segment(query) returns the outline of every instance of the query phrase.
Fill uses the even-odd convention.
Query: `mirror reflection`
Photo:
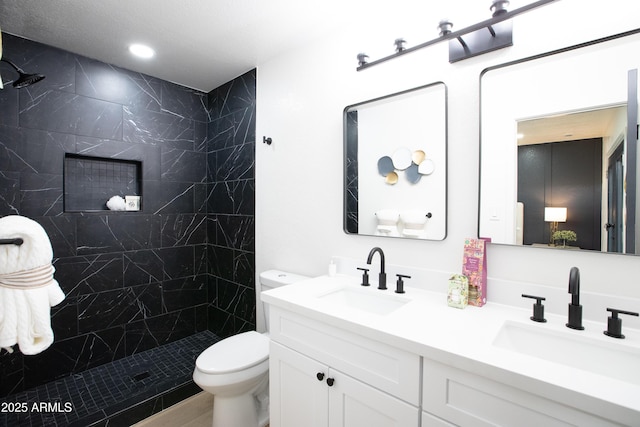
[[[344,111],[344,155],[345,177],[344,231],[349,234],[355,234],[430,240],[443,240],[446,236],[447,122],[446,86],[439,82],[346,107]]]
[[[626,117],[626,105],[589,111],[519,121],[517,129],[518,156],[517,161],[517,200],[520,207],[517,222],[522,238],[521,244],[539,246],[553,245],[571,249],[575,248],[614,252],[623,252],[624,221],[622,217],[624,197],[620,197],[623,191],[624,165],[622,161],[624,153]]]
[[[479,236],[492,238],[492,242],[542,247],[636,254],[636,221],[638,156],[636,147],[638,116],[637,70],[640,62],[633,54],[640,46],[640,38],[637,33],[592,43],[576,49],[568,49],[538,58],[502,65],[484,71],[481,80],[481,151]]]

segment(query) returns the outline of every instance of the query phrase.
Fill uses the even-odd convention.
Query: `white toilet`
[[[269,422],[268,405],[268,390],[269,340],[268,333],[262,334],[255,331],[249,331],[226,338],[212,345],[198,356],[193,376],[194,382],[202,389],[214,395],[213,427],[265,427]],[[260,274],[261,292],[300,281],[307,277],[275,270],[270,270]],[[268,332],[268,317],[265,306],[263,307],[267,321]]]

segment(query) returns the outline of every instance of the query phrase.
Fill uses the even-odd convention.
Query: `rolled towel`
[[[12,345],[18,344],[21,352],[26,355],[37,354],[49,347],[53,342],[54,336],[51,328],[50,309],[66,298],[53,276],[55,270],[52,265],[53,253],[50,241],[45,231],[37,222],[22,216],[13,215],[0,218],[0,239],[22,238],[22,245],[8,244],[0,245],[0,347],[12,352]]]

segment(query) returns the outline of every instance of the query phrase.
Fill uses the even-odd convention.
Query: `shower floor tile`
[[[100,422],[121,414],[126,410],[144,401],[192,384],[192,374],[197,356],[209,346],[221,339],[210,331],[205,331],[186,338],[140,353],[12,395],[0,400],[0,427],[27,426],[74,426],[106,425]]]

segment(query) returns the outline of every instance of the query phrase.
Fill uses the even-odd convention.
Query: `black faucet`
[[[571,295],[571,302],[568,306],[568,322],[566,326],[573,329],[581,330],[585,329],[582,325],[582,307],[579,302],[580,290],[580,275],[578,267],[571,267],[570,273],[568,291]]]
[[[385,261],[384,253],[380,247],[374,247],[370,252],[367,259],[367,264],[371,264],[373,256],[377,251],[380,255],[381,264],[379,276],[378,289],[383,290],[387,290],[386,284]]]

